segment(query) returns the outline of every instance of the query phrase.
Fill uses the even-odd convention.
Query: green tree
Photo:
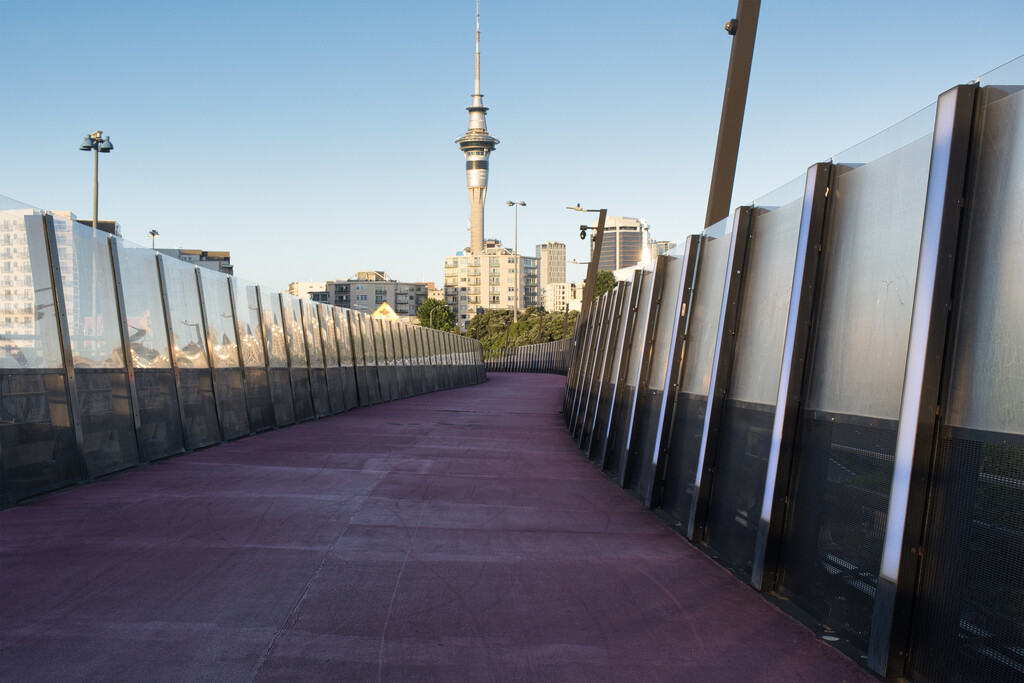
[[[595,281],[594,295],[595,299],[601,296],[615,287],[617,283],[612,272],[605,270],[599,270],[596,276]]]
[[[449,332],[454,332],[456,320],[454,315],[446,303],[437,299],[427,299],[424,303],[419,306],[416,313],[422,327],[427,327]]]
[[[488,310],[474,317],[466,326],[466,335],[480,341],[486,354],[494,353],[507,346],[511,347],[527,345],[557,340],[572,334],[575,328],[578,312],[570,311],[567,318],[565,312],[549,313],[535,306],[520,312],[518,322],[513,322],[513,311],[496,309]]]

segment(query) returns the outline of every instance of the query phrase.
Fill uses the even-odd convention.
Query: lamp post
[[[578,204],[574,207],[565,207],[571,210],[583,212],[595,212],[599,213],[594,239],[594,250],[588,268],[579,320],[585,320],[592,300],[601,253],[607,209],[584,209]],[[581,225],[580,230],[581,239],[585,239],[589,226]]]
[[[84,138],[79,151],[94,151],[94,180],[93,203],[93,221],[92,225],[94,229],[98,229],[98,157],[99,153],[108,153],[113,150],[113,145],[109,140],[109,136],[103,138],[102,131],[96,131]]]
[[[511,201],[507,201],[506,205],[514,207],[514,243],[515,265],[515,294],[514,323],[518,321],[518,314],[520,290],[519,285],[519,277],[520,263],[518,251],[518,239],[517,216],[519,206],[526,206],[525,200],[516,202]]]
[[[152,239],[152,247],[155,251],[155,239],[158,235],[159,237],[159,233],[156,229],[152,229],[147,233]]]

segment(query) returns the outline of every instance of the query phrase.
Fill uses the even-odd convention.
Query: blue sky
[[[146,245],[150,228],[160,231],[157,246],[230,250],[237,275],[282,289],[290,281],[346,278],[357,270],[384,269],[397,279],[442,281],[443,258],[468,244],[464,158],[454,142],[466,130],[473,79],[474,0],[317,1],[0,0],[0,117],[5,133],[0,169],[0,193],[35,206],[91,217],[92,158],[77,150],[82,137],[98,128],[109,134],[116,150],[100,159],[100,218],[119,220],[126,238]],[[485,233],[512,245],[513,215],[505,200],[526,200],[519,213],[520,251],[548,239],[568,243],[571,258],[588,259],[570,204],[608,208],[611,214],[645,217],[656,239],[677,239],[702,228],[731,40],[721,26],[735,14],[736,0],[481,0],[482,87],[490,132],[502,141],[492,157]],[[938,94],[1024,53],[1024,4],[1017,0],[820,2],[763,0],[733,204],[748,203],[803,173],[809,164],[828,158],[932,103]]]

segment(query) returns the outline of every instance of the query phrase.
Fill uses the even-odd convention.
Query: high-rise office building
[[[470,200],[470,243],[467,253],[480,254],[484,251],[484,206],[487,189],[489,165],[489,155],[500,141],[488,133],[485,120],[486,108],[482,103],[483,96],[480,92],[480,49],[479,6],[476,16],[475,87],[471,106],[467,108],[469,115],[469,125],[467,133],[456,141],[465,155],[466,163],[467,186]]]
[[[545,286],[552,283],[564,283],[566,279],[566,244],[559,242],[550,241],[536,246],[536,256],[538,263],[538,286],[542,292]]]
[[[649,226],[643,219],[615,216],[607,216],[605,224],[604,237],[598,266],[599,270],[615,271],[624,268],[631,267],[640,262],[652,258],[647,248],[649,239]],[[594,250],[594,237],[591,235],[591,257]]]

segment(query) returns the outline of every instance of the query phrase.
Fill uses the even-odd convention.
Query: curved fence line
[[[485,355],[485,361],[487,372],[523,372],[538,373],[567,374],[569,362],[569,351],[571,347],[571,338],[566,338],[561,340],[517,347],[507,347]]]
[[[0,207],[0,323],[0,506],[8,506],[44,493],[216,443],[377,403],[486,380],[481,344],[463,336],[376,319],[362,313],[305,300],[155,252],[56,214],[10,204]]]

